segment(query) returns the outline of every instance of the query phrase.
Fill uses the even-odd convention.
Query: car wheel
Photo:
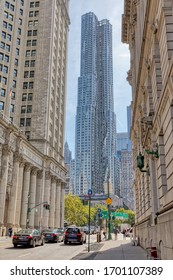
[[[85,237],[84,243],[86,243],[86,239]]]
[[[64,244],[67,244],[67,241],[65,239]]]
[[[80,243],[80,245],[83,245],[84,241],[83,243],[83,238]]]
[[[17,248],[17,244],[13,244],[14,247]]]
[[[36,241],[34,240],[33,239],[31,247],[32,246],[34,249],[36,245]]]

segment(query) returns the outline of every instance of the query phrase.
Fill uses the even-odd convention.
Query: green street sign
[[[104,210],[106,211],[101,211],[102,217],[102,219],[107,219],[108,217],[108,211]]]
[[[111,212],[110,215],[111,218],[114,217],[118,219],[128,219],[128,214],[127,213],[119,212]],[[104,211],[102,211],[100,212],[102,220],[103,219],[107,219],[108,217],[108,211],[106,210]]]

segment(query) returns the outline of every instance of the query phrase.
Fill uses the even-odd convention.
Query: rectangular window
[[[21,106],[21,114],[26,113],[26,106]]]
[[[24,71],[24,78],[28,78],[29,76],[29,71]]]
[[[30,78],[33,78],[34,76],[34,71],[30,71]]]
[[[3,110],[4,110],[4,102],[0,101],[0,111]]]
[[[24,127],[25,123],[25,119],[23,118],[21,118],[20,121],[20,127]]]
[[[33,67],[35,66],[35,60],[31,60],[30,66]]]
[[[26,126],[30,126],[31,124],[31,118],[26,118]]]
[[[27,108],[27,113],[31,113],[32,111],[32,105],[28,105]]]
[[[5,97],[6,91],[5,89],[1,88],[1,89],[0,93],[1,91],[1,96]]]
[[[28,94],[24,93],[22,95],[22,101],[26,101],[27,99],[27,95]]]
[[[18,66],[18,59],[15,59],[15,66]]]
[[[29,67],[29,61],[25,61],[25,67]]]
[[[14,112],[14,104],[11,104],[10,107],[10,112]]]
[[[33,94],[32,93],[28,93],[28,101],[31,101],[32,100],[32,96]]]

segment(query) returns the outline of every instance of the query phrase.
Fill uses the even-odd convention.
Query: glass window
[[[33,67],[35,66],[35,60],[31,60],[31,62],[30,66]]]
[[[9,56],[7,55],[4,56],[4,61],[7,62],[9,62]]]
[[[18,66],[18,59],[15,59],[15,66]]]
[[[6,51],[10,52],[10,45],[6,44],[5,48],[6,50]]]
[[[24,71],[24,78],[28,78],[29,76],[29,71]]]
[[[0,101],[0,110],[4,110],[4,102]]]
[[[30,126],[31,124],[31,118],[26,118],[26,126]]]
[[[22,101],[26,101],[27,99],[27,95],[28,94],[24,93],[22,95]]]
[[[22,118],[20,120],[20,127],[23,127],[25,124],[25,120],[26,119]]]
[[[26,106],[21,106],[21,113],[26,113]]]
[[[31,113],[32,111],[32,105],[28,105],[27,108],[27,113]]]
[[[8,33],[6,37],[8,41],[11,41],[11,35],[9,34]]]
[[[34,77],[34,71],[30,71],[30,78]]]
[[[25,82],[23,84],[23,89],[27,89],[28,84],[29,83]]]
[[[6,32],[2,31],[2,38],[5,39],[6,39]]]
[[[25,61],[25,67],[29,67],[29,61]]]
[[[14,104],[11,104],[10,107],[10,112],[14,112]]]
[[[28,101],[31,101],[32,100],[32,96],[33,94],[32,93],[28,93]]]
[[[1,96],[5,97],[6,91],[5,89],[1,88],[1,89],[0,93],[1,91]]]

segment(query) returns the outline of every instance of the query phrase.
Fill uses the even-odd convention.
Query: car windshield
[[[77,228],[68,228],[67,231],[69,233],[80,233],[80,230]]]
[[[25,230],[21,230],[16,233],[18,234],[31,234],[32,232],[32,230],[27,229]]]
[[[41,233],[48,232],[52,232],[54,230],[49,229],[45,229],[41,231],[43,232]]]
[[[64,233],[64,230],[60,229],[55,230],[59,233]]]

